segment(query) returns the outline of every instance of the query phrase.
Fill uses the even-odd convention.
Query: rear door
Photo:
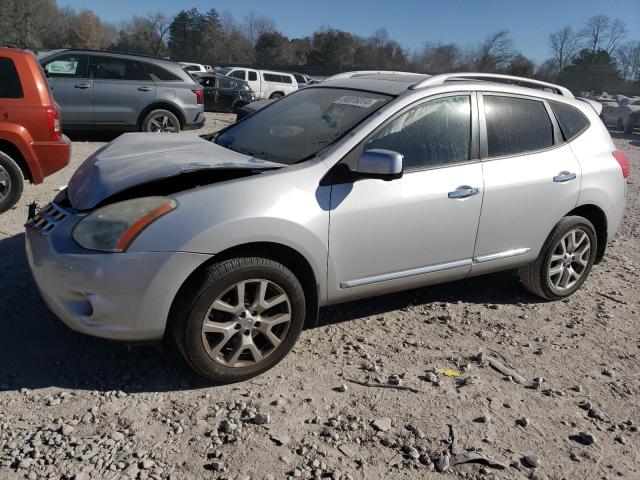
[[[94,122],[93,99],[93,90],[94,82],[90,77],[89,70],[90,56],[81,54],[64,54],[44,61],[43,66],[48,75],[48,79],[54,99],[61,106],[63,123],[67,126],[90,124]]]
[[[238,96],[239,85],[237,81],[231,78],[223,77],[218,78],[218,107],[221,111],[230,112]]]
[[[210,111],[215,111],[217,104],[217,90],[216,83],[217,77],[207,77],[199,78],[198,82],[203,86],[203,90],[205,110]]]
[[[136,125],[141,111],[155,99],[156,85],[149,76],[143,74],[142,64],[135,60],[110,56],[96,55],[93,60],[92,67],[94,82],[94,114],[96,123],[123,125]]]
[[[482,210],[474,254],[474,273],[526,263],[536,257],[548,235],[559,220],[576,206],[580,190],[581,176],[580,166],[569,146],[563,139],[557,123],[547,102],[538,98],[500,94],[486,93],[480,96],[481,142],[485,188]]]

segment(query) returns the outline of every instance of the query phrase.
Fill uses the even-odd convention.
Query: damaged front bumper
[[[81,219],[79,215],[56,206],[51,216],[56,223],[29,222],[26,227],[26,251],[30,268],[43,299],[52,312],[71,328],[77,331],[94,336],[123,341],[151,341],[161,339],[164,334],[171,305],[180,287],[192,272],[212,256],[181,252],[156,252],[108,253],[89,251],[78,246],[71,237],[72,227]]]

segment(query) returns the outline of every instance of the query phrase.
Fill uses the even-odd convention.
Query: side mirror
[[[371,149],[363,152],[360,157],[356,168],[356,172],[364,176],[368,177],[388,179],[401,178],[403,171],[403,155],[395,151],[380,149]]]

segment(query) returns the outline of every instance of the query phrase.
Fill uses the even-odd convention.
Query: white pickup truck
[[[295,78],[292,74],[281,72],[253,69],[241,67],[227,67],[217,71],[219,73],[242,80],[246,81],[255,94],[256,100],[272,99],[276,99],[284,96],[298,89],[298,84]]]

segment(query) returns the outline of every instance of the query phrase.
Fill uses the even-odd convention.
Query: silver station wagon
[[[525,289],[550,301],[566,298],[579,288],[619,227],[625,205],[625,178],[630,172],[626,157],[616,150],[593,105],[576,99],[566,88],[528,79],[478,74],[423,75],[399,73],[351,72],[301,90],[272,103],[215,135],[210,141],[196,136],[134,133],[124,134],[89,157],[74,174],[67,188],[27,223],[26,248],[32,272],[47,306],[71,328],[91,335],[126,341],[150,341],[172,335],[191,367],[215,381],[232,382],[250,378],[275,365],[290,351],[304,326],[315,324],[321,306],[517,267]]]

